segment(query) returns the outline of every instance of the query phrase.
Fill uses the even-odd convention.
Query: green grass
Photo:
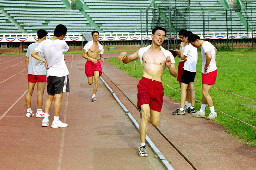
[[[256,100],[256,78],[255,74],[256,70],[256,55],[255,57],[256,50],[238,50],[231,51],[218,51],[216,60],[218,69],[218,73],[217,80],[214,86],[221,89],[255,100]],[[232,116],[250,124],[256,127],[256,103],[252,101],[241,98],[212,88],[210,92],[214,102],[215,109],[222,111]],[[252,127],[245,124],[224,114],[217,111],[219,116],[213,121],[216,123],[224,126],[227,132],[251,146],[256,146],[256,135],[253,130]],[[128,63],[129,64],[118,63],[116,58],[110,58],[108,62],[123,70],[128,74],[139,79],[142,77],[142,67],[138,59],[136,62],[136,71],[134,62]],[[163,76],[163,83],[168,85],[180,91],[179,84],[176,79],[169,74],[168,70],[165,70]],[[165,91],[165,95],[176,100],[180,101],[180,93],[171,89],[164,85]],[[199,51],[199,55],[197,67],[197,74],[195,80],[201,82],[201,54]],[[195,82],[196,98],[197,100],[201,101],[202,96],[201,89],[202,88],[201,83]],[[199,111],[201,103],[196,102],[195,108]],[[176,58],[176,69],[179,61],[180,59]],[[206,112],[209,113],[209,109],[207,106]]]

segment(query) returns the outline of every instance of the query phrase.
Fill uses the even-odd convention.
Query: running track
[[[24,56],[0,56],[0,68],[1,72],[0,81],[0,100],[1,104],[0,111],[0,151],[1,156],[0,163],[0,169],[113,169],[165,169],[151,151],[148,158],[139,158],[137,155],[137,148],[139,141],[139,135],[137,131],[110,94],[103,84],[99,81],[99,90],[97,94],[98,100],[96,104],[89,101],[93,89],[87,85],[87,81],[84,75],[84,65],[85,61],[79,56],[66,55],[66,61],[70,71],[71,93],[64,94],[61,115],[61,120],[65,121],[71,125],[67,128],[61,129],[41,128],[41,119],[25,118],[25,106],[24,97],[27,87],[27,80],[24,60]],[[176,169],[255,169],[256,147],[249,147],[227,134],[221,126],[217,125],[212,122],[205,119],[194,119],[191,115],[179,116],[173,116],[169,113],[177,107],[177,102],[169,99],[165,97],[163,110],[161,116],[161,121],[160,126],[156,128],[149,126],[149,136],[169,162]],[[128,76],[118,69],[104,62],[103,67],[104,73],[102,77],[111,87],[136,120],[139,122],[139,115],[134,105],[136,104],[136,88],[137,80]],[[32,110],[36,111],[36,92],[33,97]],[[106,57],[111,56],[111,54],[106,54]]]

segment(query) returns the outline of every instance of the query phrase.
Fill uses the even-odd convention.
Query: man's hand
[[[205,65],[204,70],[204,74],[206,74],[209,66],[206,67]]]
[[[49,67],[46,61],[47,60],[42,61],[45,63],[45,66],[48,71]]]
[[[181,41],[180,48],[183,48],[184,47],[184,43],[182,42]]]
[[[91,57],[91,61],[95,64],[99,63],[98,62],[98,60],[96,59],[92,59]]]
[[[126,57],[127,59],[127,52],[124,52],[120,53],[120,54],[117,59],[118,59],[118,62],[125,60]]]
[[[166,66],[169,67],[171,66],[171,60],[169,55],[166,59]]]

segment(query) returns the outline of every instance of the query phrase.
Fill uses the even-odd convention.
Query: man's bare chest
[[[97,45],[92,45],[89,50],[93,53],[98,53],[99,51],[99,46]]]
[[[158,53],[154,52],[156,53],[145,52],[145,53],[142,58],[143,62],[143,63],[148,64],[161,65],[165,65],[166,59],[163,53],[161,52],[156,52]]]

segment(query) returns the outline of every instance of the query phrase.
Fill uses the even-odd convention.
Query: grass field
[[[214,87],[239,95],[245,98],[239,97],[222,91],[217,89],[212,88],[210,92],[214,102],[215,109],[217,109],[218,117],[213,121],[224,126],[227,132],[247,143],[249,145],[256,146],[256,135],[252,127],[241,122],[241,120],[251,125],[256,126],[256,78],[255,74],[256,70],[256,50],[240,50],[238,49],[233,51],[218,51],[216,60],[218,69],[218,73],[217,80]],[[140,79],[142,75],[142,67],[139,61],[128,63],[129,64],[118,63],[116,58],[110,58],[108,62],[123,70],[132,76]],[[201,88],[201,55],[199,51],[199,55],[197,67],[197,74],[195,80],[196,99],[200,102],[202,97]],[[163,77],[163,83],[166,84],[179,91],[179,84],[176,79],[169,74],[168,70],[165,70]],[[176,100],[180,101],[180,93],[165,86],[165,95]],[[201,104],[196,101],[196,109],[199,110]],[[180,59],[176,58],[176,69],[179,61]],[[237,120],[222,113],[220,111],[238,119]],[[206,110],[206,114],[209,115],[209,109],[207,106]],[[248,98],[251,100],[245,99]]]

